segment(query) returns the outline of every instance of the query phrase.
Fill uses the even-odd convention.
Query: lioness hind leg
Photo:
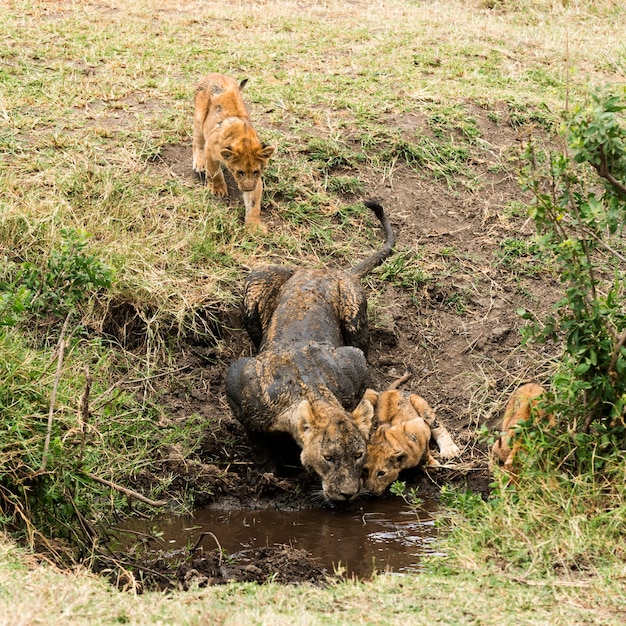
[[[359,284],[350,277],[346,277],[341,279],[339,283],[339,318],[341,329],[343,339],[346,345],[358,348],[367,356],[369,344],[368,338],[367,301],[365,293]]]
[[[260,348],[264,333],[270,322],[279,300],[282,287],[294,273],[294,268],[288,268],[280,266],[262,266],[252,271],[246,279],[242,308],[243,323],[257,350]]]
[[[411,394],[410,399],[413,406],[417,412],[424,420],[430,428],[432,437],[438,446],[441,457],[448,459],[459,456],[461,452],[459,448],[454,442],[446,427],[437,420],[434,412],[423,398],[415,394]]]

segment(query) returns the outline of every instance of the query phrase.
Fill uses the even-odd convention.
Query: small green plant
[[[389,282],[394,285],[411,289],[415,295],[418,289],[431,281],[432,277],[425,271],[421,264],[421,257],[413,250],[409,248],[404,248],[397,251],[393,256],[389,258],[378,272],[381,279]]]
[[[418,495],[418,490],[415,488],[411,488],[407,490],[406,482],[397,480],[390,485],[390,491],[393,495],[401,497],[411,510],[415,511],[423,505],[423,500]]]
[[[8,281],[0,281],[0,326],[14,325],[27,313],[42,316],[50,314],[58,316],[65,316],[80,303],[86,300],[96,291],[109,288],[112,283],[112,270],[100,260],[86,252],[87,240],[85,233],[69,230],[62,230],[63,239],[59,247],[52,249],[47,259],[43,264],[30,261],[19,264],[11,263],[11,276]]]
[[[58,248],[53,248],[43,268],[31,262],[22,263],[17,282],[31,293],[28,308],[33,312],[41,315],[49,313],[62,316],[98,289],[111,287],[112,270],[101,261],[86,252],[87,240],[85,233],[66,229],[62,231],[63,240]]]
[[[329,177],[327,184],[328,190],[332,192],[347,194],[356,194],[363,193],[365,189],[365,184],[359,178],[351,176],[336,176],[332,177]]]
[[[338,142],[333,140],[314,137],[309,139],[307,147],[308,158],[312,161],[318,163],[323,171],[327,172],[338,167],[352,167],[365,160],[365,155],[361,153],[357,153],[347,148]]]
[[[535,241],[517,238],[508,238],[499,243],[499,249],[496,253],[496,258],[499,265],[517,274],[525,276],[534,276],[547,269],[549,265],[546,259],[545,252],[540,255],[540,250],[538,245]]]

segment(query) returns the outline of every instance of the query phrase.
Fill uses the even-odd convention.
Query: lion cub
[[[261,199],[263,186],[261,177],[262,171],[276,148],[262,144],[252,125],[249,114],[240,92],[247,83],[247,79],[238,84],[234,79],[217,73],[210,73],[199,81],[196,88],[194,100],[193,145],[193,168],[195,172],[205,174],[207,185],[216,196],[228,196],[228,191],[220,164],[225,166],[233,176],[243,196],[246,225],[261,225],[260,216]]]
[[[397,390],[398,380],[389,389],[380,393],[370,389],[366,390],[364,396],[375,408],[375,416],[378,426],[369,439],[365,469],[364,485],[366,490],[375,495],[381,495],[389,485],[396,480],[402,470],[420,465],[433,466],[439,465],[430,452],[429,446],[431,437],[436,441],[442,458],[452,458],[460,455],[460,450],[445,427],[437,421],[434,411],[423,398],[417,395]]]
[[[552,426],[555,422],[554,415],[546,415],[546,412],[538,407],[540,397],[545,391],[543,387],[535,383],[526,383],[513,392],[506,405],[502,426],[502,434],[492,447],[492,457],[499,460],[503,463],[506,470],[512,470],[515,457],[518,453],[520,448],[520,441],[513,442],[517,425],[521,422],[533,418],[537,420],[547,420],[548,425]]]

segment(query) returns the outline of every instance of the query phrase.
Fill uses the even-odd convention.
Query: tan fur
[[[261,200],[263,185],[261,175],[275,149],[262,144],[251,122],[248,112],[240,92],[246,81],[239,84],[232,78],[212,72],[200,80],[197,86],[194,99],[195,106],[193,128],[193,169],[198,173],[204,173],[206,177],[206,184],[216,196],[228,196],[228,191],[220,164],[229,170],[243,195],[246,225],[261,225],[260,216]]]
[[[513,392],[508,401],[503,419],[501,436],[494,444],[492,448],[492,457],[502,462],[506,470],[513,470],[514,461],[520,450],[520,441],[514,441],[516,428],[520,422],[532,419],[539,421],[545,421],[551,426],[555,424],[554,415],[547,415],[545,411],[538,407],[540,396],[546,392],[543,387],[534,383],[527,383]]]
[[[364,399],[369,401],[375,408],[374,419],[379,425],[369,439],[366,462],[364,485],[366,490],[375,495],[380,495],[393,482],[397,479],[402,470],[421,465],[434,466],[440,465],[431,454],[429,446],[432,437],[438,445],[442,458],[452,458],[461,454],[446,428],[437,421],[434,411],[422,397],[395,389],[399,385],[397,381],[391,385],[392,389],[380,393],[369,389],[364,393]]]

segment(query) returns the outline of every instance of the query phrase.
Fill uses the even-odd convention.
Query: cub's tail
[[[372,200],[365,200],[364,205],[372,210],[381,223],[385,232],[386,238],[384,246],[379,250],[364,260],[351,270],[353,275],[360,279],[367,275],[370,271],[379,265],[391,254],[395,241],[393,231],[390,223],[384,211],[383,207],[379,203]]]

